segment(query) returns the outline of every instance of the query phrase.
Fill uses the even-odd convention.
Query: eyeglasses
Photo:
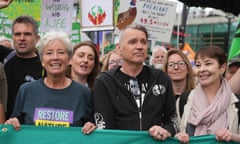
[[[108,64],[110,65],[114,64],[121,65],[123,61],[122,59],[117,59],[119,60],[110,60]]]
[[[186,64],[184,61],[180,61],[176,62],[169,62],[167,65],[169,69],[170,67],[172,70],[175,66],[176,65],[180,68],[185,68]]]

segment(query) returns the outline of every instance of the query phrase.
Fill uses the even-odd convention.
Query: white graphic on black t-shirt
[[[101,113],[96,113],[94,114],[95,122],[98,130],[99,129],[103,129],[107,126],[104,125],[106,124]]]

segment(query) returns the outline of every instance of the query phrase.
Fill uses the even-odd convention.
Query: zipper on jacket
[[[139,111],[139,118],[140,122],[139,123],[140,131],[142,131],[142,111]]]
[[[141,132],[143,130],[142,125],[142,112],[143,102],[142,93],[140,97],[140,101],[139,114],[139,126]]]

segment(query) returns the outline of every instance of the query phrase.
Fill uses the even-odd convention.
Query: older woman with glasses
[[[195,86],[195,82],[194,73],[191,64],[186,56],[181,50],[173,49],[167,52],[164,65],[163,66],[163,71],[164,71],[168,74],[171,79],[175,96],[176,96],[176,99],[182,95],[183,93],[191,91]]]

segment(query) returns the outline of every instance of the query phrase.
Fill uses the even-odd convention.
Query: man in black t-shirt
[[[12,28],[12,38],[14,47],[16,51],[15,55],[9,59],[7,63],[6,62],[4,66],[7,78],[8,86],[8,90],[7,109],[6,118],[8,119],[10,116],[12,112],[18,90],[21,84],[39,79],[41,76],[42,70],[40,58],[36,51],[36,44],[38,41],[40,37],[38,34],[38,27],[37,23],[33,18],[29,16],[24,15],[18,17],[13,21]],[[4,47],[4,46],[0,46],[0,61],[4,63],[4,59],[14,50]]]

